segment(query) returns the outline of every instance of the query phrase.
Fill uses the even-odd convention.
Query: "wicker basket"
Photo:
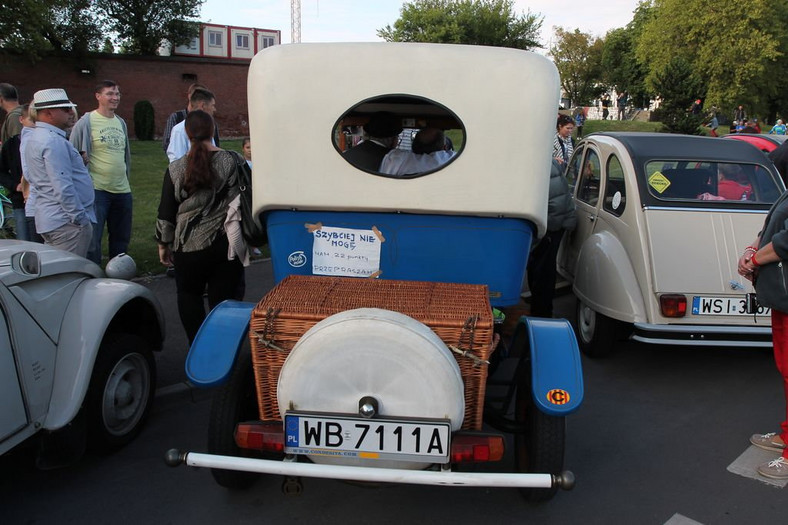
[[[453,351],[459,365],[465,388],[465,414],[462,429],[481,430],[487,370],[487,365],[479,360],[487,360],[494,349],[493,322],[486,286],[462,284],[312,276],[290,276],[282,281],[263,298],[253,311],[250,326],[252,356],[261,420],[281,420],[276,393],[279,374],[287,355],[304,333],[322,319],[345,310],[368,307],[392,310],[408,315],[430,327]]]

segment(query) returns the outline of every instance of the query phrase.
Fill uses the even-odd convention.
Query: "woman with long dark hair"
[[[242,300],[242,288],[243,265],[237,256],[230,259],[228,238],[224,227],[229,205],[239,193],[236,171],[236,155],[214,146],[211,140],[214,133],[213,119],[208,113],[197,110],[189,113],[185,122],[185,129],[190,141],[190,149],[187,155],[170,164],[164,179],[156,229],[160,260],[166,267],[174,264],[177,269],[175,274],[179,315],[191,345],[206,314],[203,295],[206,290],[210,309],[226,299]]]

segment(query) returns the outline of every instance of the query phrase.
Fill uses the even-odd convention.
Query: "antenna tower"
[[[301,0],[291,0],[291,43],[301,43]]]

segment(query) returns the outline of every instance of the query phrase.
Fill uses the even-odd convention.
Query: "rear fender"
[[[577,410],[582,402],[584,395],[584,388],[580,355],[576,339],[570,323],[564,319],[529,318],[524,316],[520,318],[519,323],[524,325],[527,331],[531,360],[531,380],[533,397],[538,408],[543,412],[552,416],[564,416]]]
[[[595,311],[611,318],[630,323],[647,321],[645,304],[634,268],[626,251],[617,238],[608,232],[600,232],[592,235],[585,241],[578,255],[573,291],[578,298]]]
[[[192,383],[199,387],[207,388],[224,384],[231,374],[241,348],[248,332],[251,314],[256,304],[229,300],[221,303],[214,308],[203,322],[190,348],[186,361],[185,367],[187,376]]]

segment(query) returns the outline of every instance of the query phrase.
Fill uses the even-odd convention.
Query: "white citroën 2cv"
[[[578,409],[583,397],[582,373],[576,339],[567,320],[520,318],[511,340],[501,340],[496,308],[518,304],[530,246],[545,230],[551,152],[560,82],[554,64],[535,54],[512,49],[455,45],[367,43],[363,44],[296,44],[269,48],[253,58],[248,81],[255,214],[267,230],[276,286],[257,303],[226,302],[215,309],[204,323],[187,359],[187,374],[197,386],[222,387],[213,400],[207,453],[168,451],[168,464],[210,467],[218,484],[232,488],[248,487],[260,473],[286,476],[285,489],[299,491],[302,477],[459,486],[518,487],[528,499],[549,499],[559,487],[572,488],[575,477],[564,469],[565,416]],[[505,442],[502,432],[514,434],[516,471],[492,472],[472,465],[502,460]],[[398,170],[384,170],[387,161],[346,153],[356,148],[392,147]],[[416,150],[424,129],[441,138],[438,148]]]

